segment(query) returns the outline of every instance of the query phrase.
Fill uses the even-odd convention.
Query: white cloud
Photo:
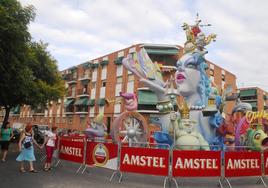
[[[76,0],[47,0],[43,1],[25,0],[20,0],[23,5],[32,4],[36,7],[37,15],[35,22],[31,23],[30,30],[35,40],[42,40],[50,44],[49,48],[52,54],[58,61],[61,70],[81,63],[137,43],[161,43],[178,44],[183,45],[185,38],[184,34],[181,28],[183,22],[193,23],[194,21],[196,12],[198,12],[204,23],[210,23],[214,26],[202,29],[207,33],[217,33],[217,42],[208,46],[209,53],[206,58],[233,73],[237,76],[238,85],[250,86],[254,85],[268,90],[268,75],[265,70],[266,61],[267,57],[266,52],[268,48],[268,14],[266,10],[268,6],[268,1],[264,0],[255,1],[245,0],[217,0],[213,1],[207,0],[200,1],[196,0],[189,1],[177,0],[146,0],[142,1],[124,0],[94,0],[90,1]]]

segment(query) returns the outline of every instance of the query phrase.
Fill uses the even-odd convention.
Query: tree
[[[4,107],[6,113],[3,124],[8,121],[10,110],[13,107],[24,104],[35,106],[41,104],[45,105],[49,101],[62,97],[64,93],[64,85],[58,72],[56,62],[47,50],[47,44],[41,43],[31,42],[31,36],[28,30],[29,23],[34,20],[35,14],[35,10],[33,6],[22,7],[18,1],[14,0],[1,0],[0,3],[0,106]]]
[[[37,105],[47,106],[46,105],[48,101],[54,101],[64,96],[65,92],[64,82],[58,70],[57,63],[56,61],[47,50],[48,44],[42,42],[36,43],[38,42],[33,42],[30,44],[29,51],[28,65],[32,73],[32,81],[31,88],[28,89],[28,93],[30,97],[25,98],[24,104],[28,104],[34,107]]]

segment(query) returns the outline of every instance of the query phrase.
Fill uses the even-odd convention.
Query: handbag
[[[24,145],[24,148],[28,149],[29,148],[32,146],[31,142],[26,142],[22,145]]]

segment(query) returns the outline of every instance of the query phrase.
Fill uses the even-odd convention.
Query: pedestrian
[[[34,138],[33,132],[32,129],[32,125],[28,124],[27,124],[24,131],[21,136],[19,142],[19,149],[20,153],[16,160],[20,162],[20,172],[24,173],[26,171],[24,167],[24,161],[29,161],[30,169],[29,167],[29,172],[35,173],[38,172],[34,169],[33,165],[33,161],[37,160],[36,159],[34,153],[34,149],[33,145],[35,144],[40,148],[42,147],[40,146],[39,146]]]
[[[42,147],[46,146],[46,161],[44,167],[44,171],[52,170],[51,169],[51,165],[52,161],[53,153],[57,145],[57,127],[53,126],[51,130],[46,132],[46,136],[44,144],[43,143]]]
[[[6,161],[7,151],[8,153],[9,144],[11,140],[13,137],[13,132],[9,122],[7,122],[2,126],[1,131],[1,149],[3,153],[1,161],[4,162]]]

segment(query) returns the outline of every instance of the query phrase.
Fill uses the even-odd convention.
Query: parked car
[[[13,138],[12,136],[11,142],[16,143],[18,143],[20,138],[21,133],[24,129],[24,126],[26,126],[22,123],[13,123],[12,127],[13,131]]]
[[[37,143],[39,144],[43,144],[44,142],[46,131],[50,130],[49,129],[48,125],[33,125],[34,137]]]

